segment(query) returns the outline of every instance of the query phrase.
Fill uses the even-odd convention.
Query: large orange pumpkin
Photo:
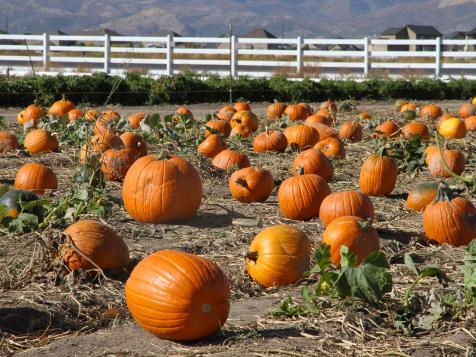
[[[302,278],[305,272],[309,271],[312,242],[302,231],[289,225],[276,225],[262,230],[253,240],[246,255],[247,261],[247,269],[250,276],[263,287],[279,286],[283,286],[295,283]]]
[[[465,158],[463,154],[458,150],[444,150],[443,155],[444,159],[450,170],[459,175],[462,173],[465,167]],[[446,168],[442,160],[442,157],[439,151],[438,151],[433,154],[429,156],[428,166],[431,177],[432,176],[449,178],[451,175]]]
[[[427,126],[427,125],[420,121],[413,121],[409,122],[402,127],[402,133],[405,138],[410,139],[418,135],[420,136],[421,140],[428,140],[429,138],[429,130]]]
[[[124,206],[131,217],[140,222],[149,223],[160,223],[185,220],[194,215],[199,205],[198,196],[201,202],[202,189],[197,180],[198,173],[191,174],[191,165],[184,163],[184,159],[169,156],[164,154],[163,156],[147,155],[137,160],[128,170],[123,183],[122,194]]]
[[[59,142],[55,136],[51,135],[51,133],[44,129],[35,129],[27,134],[24,140],[24,146],[27,151],[32,155],[44,152],[50,152],[58,150],[59,146]]]
[[[129,251],[127,246],[123,240],[109,227],[98,221],[86,219],[75,223],[66,228],[65,232],[68,236],[69,241],[74,244],[65,245],[62,249],[63,253],[63,259],[67,267],[72,270],[81,269],[89,270],[99,268],[105,270],[121,270],[127,268],[129,261]],[[94,262],[93,265],[90,261]]]
[[[284,134],[287,140],[289,146],[294,149],[304,149],[313,147],[320,139],[317,130],[310,126],[300,124],[298,125],[290,126],[284,130]]]
[[[0,132],[0,154],[4,154],[8,152],[16,150],[19,148],[19,144],[18,140],[16,136],[10,133],[6,132]]]
[[[58,185],[57,178],[55,174],[51,169],[44,165],[39,163],[27,163],[22,166],[17,172],[14,185],[18,189],[28,190],[37,194],[41,194],[45,193],[45,190],[56,190]]]
[[[280,119],[283,115],[287,106],[285,103],[278,102],[274,102],[276,103],[271,104],[267,107],[266,116],[269,119]]]
[[[423,217],[423,224],[425,233],[428,238],[441,244],[445,243],[454,246],[460,246],[469,244],[476,236],[476,209],[470,201],[462,197],[457,197],[453,198],[449,189],[446,184],[440,184],[436,197],[433,201],[426,206]]]
[[[221,136],[216,134],[212,134],[205,139],[197,148],[197,152],[201,153],[210,158],[213,158],[221,152],[227,149],[227,145],[224,140]]]
[[[278,130],[271,130],[267,129],[266,131],[257,135],[253,142],[253,150],[257,152],[273,151],[278,152],[284,152],[288,144],[286,136],[282,132]]]
[[[368,219],[373,220],[375,217],[374,207],[370,198],[366,195],[358,191],[344,191],[332,193],[325,198],[322,203],[320,208],[319,217],[323,223],[324,227],[330,224],[336,218],[344,216],[356,216],[367,220]]]
[[[290,104],[285,108],[285,113],[290,120],[295,121],[304,120],[306,119],[308,115],[308,111],[304,106],[297,104]]]
[[[437,182],[425,182],[418,185],[412,190],[409,193],[407,198],[406,203],[407,208],[413,210],[418,211],[422,211],[429,203],[433,201],[438,191],[439,183]]]
[[[323,243],[330,246],[331,260],[338,268],[340,265],[340,251],[342,245],[348,246],[350,252],[357,256],[357,265],[371,253],[380,249],[379,237],[376,231],[372,226],[370,220],[366,220],[360,217],[350,216],[344,216],[335,219],[327,226],[323,234]]]
[[[421,110],[419,114],[421,118],[431,119],[435,119],[443,115],[443,112],[439,106],[435,104],[429,104],[424,106]]]
[[[359,185],[364,193],[371,196],[378,196],[387,195],[394,190],[398,174],[398,169],[396,161],[392,158],[388,156],[372,155],[365,160],[361,168],[359,180]]]
[[[48,111],[48,115],[52,115],[61,117],[65,115],[71,110],[75,108],[75,106],[71,101],[67,100],[66,99],[64,95],[60,101],[58,101],[54,102]]]
[[[230,308],[230,286],[227,277],[217,265],[206,259],[195,255],[173,250],[162,250],[149,255],[134,268],[125,286],[126,303],[134,319],[142,328],[163,339],[182,341],[197,340],[212,335],[224,325],[227,319]]]
[[[272,174],[269,171],[262,168],[250,166],[236,171],[231,176],[229,182],[229,189],[234,199],[242,203],[263,202],[270,196],[274,188],[274,183]]]
[[[296,176],[299,170],[303,169],[305,174],[315,174],[320,176],[328,181],[333,177],[334,169],[332,163],[321,151],[320,151],[313,148],[306,150],[297,155],[293,163],[293,171]]]
[[[282,182],[278,192],[278,204],[281,211],[286,218],[297,220],[307,220],[314,217],[318,217],[321,204],[324,198],[331,193],[331,189],[325,180],[320,176],[313,174],[304,174],[301,170],[300,175],[289,178]]]
[[[243,168],[248,167],[251,165],[249,160],[246,154],[235,151],[233,150],[227,149],[222,151],[213,158],[212,164],[215,168],[223,170],[229,170],[235,167],[239,168]]]
[[[329,137],[319,141],[313,148],[319,150],[326,156],[331,159],[344,159],[346,155],[346,150],[344,145],[338,138]]]

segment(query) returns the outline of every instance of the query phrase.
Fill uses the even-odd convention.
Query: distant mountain
[[[145,35],[167,29],[186,35],[217,35],[227,33],[229,24],[233,24],[234,32],[239,34],[256,27],[264,27],[277,36],[293,37],[300,35],[306,37],[328,37],[332,36],[355,37],[378,34],[387,27],[395,27],[407,24],[433,25],[444,33],[460,30],[469,30],[476,27],[476,0],[303,0],[299,1],[279,0],[140,0],[0,0],[0,29],[4,29],[8,26],[9,32],[16,33],[20,31],[37,32],[51,31],[60,29],[69,33],[80,30],[107,27],[124,34]]]

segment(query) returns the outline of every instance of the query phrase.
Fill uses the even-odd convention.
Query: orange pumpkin
[[[314,114],[314,110],[312,108],[309,103],[300,102],[302,103],[298,103],[298,105],[303,106],[305,109],[307,113],[307,117],[312,115]]]
[[[451,118],[442,122],[439,127],[438,131],[440,135],[446,138],[450,139],[460,139],[466,137],[466,126],[464,121],[458,118]]]
[[[440,184],[437,194],[435,199],[426,206],[423,217],[423,224],[425,233],[428,239],[438,242],[440,244],[448,244],[454,246],[461,246],[469,244],[476,236],[476,209],[470,201],[462,197],[453,197],[449,189],[446,184]]]
[[[397,113],[400,112],[401,109],[403,105],[408,104],[408,102],[404,100],[400,99],[396,101],[394,105],[394,108]]]
[[[444,159],[451,171],[459,175],[464,171],[465,165],[465,157],[460,151],[456,150],[445,150],[443,154]],[[440,152],[438,151],[429,157],[428,166],[431,177],[432,176],[449,178],[452,175],[448,171],[444,165]]]
[[[432,155],[438,153],[439,151],[438,147],[433,145],[431,145],[427,147],[424,152],[425,156],[425,161],[426,165],[429,165],[430,160]]]
[[[102,166],[101,168],[104,175],[107,180],[121,182],[124,178],[127,172],[132,165],[138,157],[135,151],[127,148],[122,148],[118,150],[113,148],[106,150],[102,156]]]
[[[27,163],[20,168],[17,172],[14,185],[16,189],[20,189],[27,190],[31,191],[37,194],[44,194],[46,190],[56,190],[58,185],[56,176],[54,172],[46,166],[42,164],[38,163]]]
[[[99,114],[98,110],[94,109],[87,110],[84,116],[86,120],[91,121],[96,121],[98,118]]]
[[[169,340],[184,341],[198,340],[210,336],[222,328],[226,321],[230,310],[230,287],[227,277],[217,265],[206,259],[195,255],[173,250],[162,250],[149,255],[134,268],[125,286],[125,295],[128,308],[136,322],[143,328],[158,337]]]
[[[247,261],[247,270],[251,278],[264,287],[283,286],[293,284],[300,280],[306,271],[309,271],[312,246],[311,240],[299,229],[289,225],[276,225],[262,230],[253,240],[246,255]]]
[[[466,130],[469,131],[476,131],[476,115],[474,115],[472,116],[467,117],[464,119]]]
[[[137,221],[147,223],[162,223],[186,220],[195,214],[201,201],[202,189],[200,179],[195,169],[184,159],[166,155],[161,156],[148,155],[139,159],[130,167],[125,176],[122,191],[124,205],[129,215]]]
[[[376,135],[378,136],[385,137],[389,137],[398,132],[400,128],[399,127],[393,120],[388,120],[383,123],[379,125],[375,128]]]
[[[216,134],[212,134],[205,139],[197,148],[197,152],[201,153],[210,158],[213,158],[221,152],[227,149],[227,145],[221,136]]]
[[[352,141],[359,141],[362,139],[363,131],[362,126],[358,123],[350,121],[347,121],[342,124],[339,131],[339,135],[340,139],[346,139]]]
[[[18,113],[16,118],[18,123],[21,125],[24,125],[27,121],[28,123],[28,121],[24,119],[25,110],[23,110]]]
[[[240,101],[238,102],[236,102],[233,107],[237,112],[242,111],[250,111],[251,113],[251,107],[249,103],[248,102]]]
[[[147,115],[147,113],[141,112],[137,112],[137,113],[130,115],[127,119],[129,123],[130,128],[133,129],[139,128],[140,126],[141,121],[143,121]]]
[[[306,123],[304,124],[313,128],[318,132],[319,136],[319,140],[323,140],[329,138],[334,138],[339,139],[338,135],[335,131],[335,130],[328,126],[324,124],[318,123]]]
[[[326,156],[331,159],[344,159],[346,155],[346,150],[344,144],[338,139],[331,137],[327,138],[319,141],[313,148],[319,150]]]
[[[99,161],[102,155],[102,151],[101,151],[99,146],[85,144],[81,147],[79,157],[79,163],[84,165],[91,161],[95,160]],[[108,150],[110,148],[106,148],[104,151]]]
[[[472,116],[476,115],[476,104],[466,103],[460,107],[459,112],[460,116],[464,119],[470,116]]]
[[[427,125],[420,121],[413,121],[409,122],[402,127],[402,133],[405,138],[410,139],[418,135],[420,136],[421,140],[429,140],[429,130],[427,126]]]
[[[323,243],[330,246],[331,260],[338,268],[340,265],[340,254],[341,246],[344,245],[348,247],[349,251],[357,256],[357,260],[356,265],[358,265],[371,253],[380,249],[379,237],[375,229],[372,227],[371,222],[360,217],[350,216],[343,216],[335,219],[327,226],[323,234]]]
[[[332,221],[339,217],[348,216],[356,216],[366,220],[369,219],[373,221],[375,217],[374,207],[370,198],[366,195],[358,191],[344,191],[332,193],[325,198],[322,203],[320,208],[319,217],[323,223],[324,227],[328,226]]]
[[[56,137],[52,135],[47,130],[43,129],[35,129],[27,134],[24,140],[24,146],[27,151],[32,155],[45,152],[50,152],[58,150],[59,146],[59,143]]]
[[[438,182],[425,182],[418,185],[412,190],[409,193],[406,201],[406,205],[408,209],[417,211],[421,211],[431,202],[432,202],[436,195],[438,190],[439,184]]]
[[[371,118],[371,117],[370,113],[366,112],[360,112],[357,116],[360,121],[364,121],[372,119]]]
[[[252,131],[249,127],[239,124],[241,125],[235,125],[231,131],[230,133],[230,137],[236,136],[240,136],[242,138],[247,138],[252,135]]]
[[[108,121],[101,118],[94,123],[93,129],[94,133],[99,135],[108,133],[115,134],[116,134],[116,123],[113,121]]]
[[[284,152],[288,144],[286,137],[281,131],[275,130],[271,130],[267,129],[266,131],[257,135],[253,142],[253,150],[257,152],[273,151],[278,152]]]
[[[102,134],[97,134],[92,137],[90,141],[91,146],[93,151],[104,152],[110,148],[121,149],[124,145],[120,137],[111,132],[107,131]]]
[[[175,120],[179,120],[180,118],[180,116],[186,116],[193,120],[193,115],[191,111],[186,107],[179,107],[175,112],[174,118]]]
[[[314,146],[319,140],[319,135],[317,131],[313,127],[300,124],[298,125],[290,126],[284,130],[284,134],[287,140],[289,146],[294,149],[301,149],[310,148]]]
[[[322,116],[318,114],[314,114],[308,117],[307,117],[304,123],[305,125],[309,125],[315,123],[323,124],[328,126],[332,125],[333,121],[333,118],[328,116],[329,117]]]
[[[321,204],[324,199],[331,193],[331,189],[325,180],[320,176],[313,174],[304,174],[301,169],[298,175],[287,179],[282,182],[278,192],[278,205],[283,215],[287,218],[297,220],[307,220],[314,217],[318,217]]]
[[[269,171],[262,168],[250,166],[236,171],[231,176],[229,182],[229,189],[234,199],[242,203],[263,202],[270,196],[274,188],[274,183],[272,174]]]
[[[444,121],[448,119],[455,118],[456,116],[452,114],[448,113],[446,114],[442,114],[444,115],[440,116],[436,122],[436,127],[438,130],[440,126]]]
[[[230,122],[231,127],[233,128],[238,125],[241,125],[247,127],[252,131],[254,131],[258,129],[259,122],[258,119],[255,114],[249,111],[237,111],[233,116]]]
[[[206,123],[206,127],[210,128],[220,133],[225,137],[231,136],[230,135],[232,128],[229,121],[223,120],[218,120],[212,119]],[[206,129],[205,134],[206,138],[207,137],[213,133],[208,129]]]
[[[120,135],[120,139],[122,142],[124,146],[124,148],[132,150],[137,157],[141,157],[147,155],[148,149],[146,141],[139,135],[133,132],[124,132],[124,133]]]
[[[402,113],[408,111],[415,111],[417,109],[418,105],[417,103],[411,102],[412,103],[407,103],[401,106],[400,108],[400,112]]]
[[[24,124],[30,121],[33,121],[35,128],[43,114],[43,108],[37,104],[36,100],[35,103],[36,104],[32,104],[27,107],[23,113],[22,117],[23,121],[23,122],[19,124]]]
[[[421,110],[419,114],[421,118],[434,119],[435,119],[439,117],[444,114],[443,113],[441,109],[438,105],[433,104],[429,104],[424,106]]]
[[[387,195],[391,193],[395,187],[398,174],[398,169],[396,161],[392,158],[388,156],[372,155],[365,160],[361,168],[359,179],[359,185],[364,193],[370,196],[378,196]]]
[[[230,105],[229,105],[222,107],[220,110],[216,115],[218,119],[230,121],[233,116],[236,112],[236,110]]]
[[[64,95],[60,101],[58,101],[54,102],[48,111],[48,115],[51,115],[61,117],[65,115],[71,110],[75,108],[75,106],[71,101],[67,100],[66,99]]]
[[[11,133],[0,131],[0,154],[4,154],[13,151],[17,150],[19,147],[19,143],[17,137]]]
[[[88,270],[99,268],[105,270],[122,270],[128,267],[129,261],[129,250],[123,239],[118,236],[111,228],[100,222],[87,219],[75,223],[66,228],[65,232],[70,242],[74,243],[74,248],[69,245],[62,246],[64,264],[71,270],[82,269]],[[78,249],[81,253],[77,252]],[[90,261],[94,262],[93,265]]]
[[[70,122],[74,122],[74,121],[79,119],[83,117],[84,116],[84,112],[81,110],[76,108],[71,110],[68,113],[68,117]]]
[[[250,162],[246,154],[235,151],[234,150],[226,149],[217,154],[214,158],[212,162],[212,166],[218,169],[224,170],[226,171],[235,168],[243,168],[251,166]]]
[[[308,115],[308,111],[304,106],[297,104],[290,104],[285,108],[285,113],[290,120],[295,121],[304,120],[306,119]]]
[[[276,103],[271,104],[267,107],[266,116],[269,119],[280,119],[283,115],[287,106],[285,103],[275,102]]]
[[[328,100],[324,102],[320,105],[320,109],[325,109],[329,111],[330,112],[337,113],[338,109],[336,104],[333,99],[328,99]]]
[[[332,163],[321,151],[312,148],[307,150],[306,150],[297,155],[293,163],[293,171],[294,175],[299,174],[300,169],[303,169],[305,174],[315,174],[320,176],[328,181],[333,177],[334,169]]]

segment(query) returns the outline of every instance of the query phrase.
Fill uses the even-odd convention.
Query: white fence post
[[[298,74],[301,74],[302,70],[303,62],[303,48],[302,44],[303,44],[301,36],[299,36],[297,37],[296,56],[296,69]]]
[[[44,71],[47,71],[49,66],[49,36],[47,33],[43,33],[42,55],[43,67]]]
[[[110,51],[111,44],[110,39],[110,35],[106,33],[104,36],[104,72],[106,73],[110,73],[110,57],[111,49]]]
[[[173,75],[173,44],[172,37],[169,33],[167,36],[166,44],[167,48],[166,68],[166,75],[169,76]]]
[[[370,59],[369,46],[369,39],[370,38],[366,37],[364,39],[364,76],[367,77],[368,77],[369,73],[370,65],[369,57]]]
[[[441,44],[442,44],[441,37],[437,37],[436,40],[436,44],[435,48],[436,52],[435,57],[435,77],[438,78],[440,77],[441,73],[441,55],[442,57]]]
[[[237,39],[235,35],[231,35],[230,50],[230,74],[233,79],[237,76]]]

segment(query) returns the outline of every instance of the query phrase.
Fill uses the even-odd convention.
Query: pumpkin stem
[[[266,126],[265,129],[266,134],[269,135],[270,133],[270,128],[269,130],[268,126]]]
[[[439,184],[438,190],[436,195],[433,201],[435,203],[441,201],[450,201],[453,197],[452,193],[447,183],[443,181],[442,180]]]
[[[240,179],[235,180],[235,184],[236,183],[240,185],[245,188],[249,188],[249,187],[246,180],[240,178]]]
[[[167,150],[161,150],[160,152],[154,155],[154,156],[158,161],[163,160],[167,160],[171,158],[171,156]]]
[[[298,167],[297,167],[296,171],[298,176],[300,176],[304,175],[304,168],[300,166]]]
[[[256,262],[258,258],[258,252],[254,251],[253,252],[249,252],[245,253],[245,258],[254,262]]]

